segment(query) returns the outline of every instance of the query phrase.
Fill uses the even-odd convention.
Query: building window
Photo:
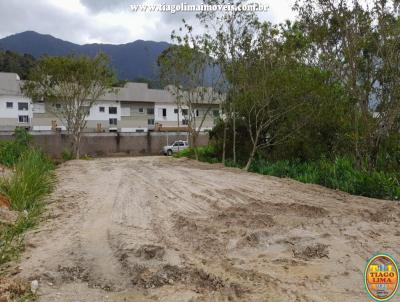
[[[20,115],[22,116],[18,116],[19,122],[20,123],[29,123],[29,116],[25,115]]]
[[[148,119],[148,125],[154,125],[154,121],[155,123],[154,119]]]
[[[175,108],[174,110],[174,114],[178,114],[178,108]]]
[[[109,114],[117,114],[117,107],[109,107]]]
[[[150,115],[154,115],[154,108],[147,108],[147,114]]]
[[[196,117],[200,116],[199,115],[199,110],[197,108],[195,112],[196,113]]]
[[[182,121],[182,125],[188,125],[188,120],[187,119],[183,119]]]
[[[22,111],[26,110],[27,112],[28,108],[28,103],[23,102],[19,102],[18,105],[18,110]]]
[[[61,104],[57,103],[58,104],[55,104],[56,109],[60,109],[61,108]]]
[[[105,112],[105,107],[101,106],[103,107],[99,107],[99,112]]]
[[[13,102],[6,102],[6,108],[11,109],[13,108]]]
[[[136,129],[136,132],[139,133],[143,133],[144,131],[144,129]]]
[[[159,117],[166,117],[167,113],[167,109],[165,108],[160,108],[159,107],[158,112]]]
[[[142,107],[138,109],[139,111],[139,113],[144,113],[144,109]]]
[[[115,118],[110,118],[109,120],[109,124],[112,125],[117,125],[117,119]]]
[[[215,117],[219,117],[219,110],[213,110],[213,116]]]
[[[188,114],[188,109],[182,109],[182,115],[183,115],[187,116]]]

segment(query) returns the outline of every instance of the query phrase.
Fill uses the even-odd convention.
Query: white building
[[[127,83],[123,88],[115,88],[114,92],[105,94],[90,108],[90,112],[87,118],[87,125],[85,131],[92,132],[106,132],[110,131],[127,132],[146,132],[150,130],[177,131],[179,117],[179,125],[182,131],[187,130],[187,108],[182,107],[178,114],[178,108],[175,97],[168,89],[149,89],[146,83]],[[66,123],[55,114],[61,104],[40,102],[35,102],[23,96],[20,87],[24,84],[15,73],[0,73],[0,130],[9,131],[22,126],[34,131],[66,130]],[[205,121],[201,130],[207,130],[213,127],[216,119],[219,115],[219,102],[215,102],[207,113],[208,105],[201,104],[195,109],[196,115],[199,119],[206,113]]]
[[[21,95],[20,90],[20,79],[18,75],[13,73],[0,73],[0,129],[11,130],[15,129],[15,127],[25,127],[29,128],[33,115],[32,104],[31,100]]]

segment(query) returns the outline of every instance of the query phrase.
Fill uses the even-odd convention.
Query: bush
[[[11,203],[12,209],[23,212],[15,225],[9,226],[4,226],[0,225],[0,265],[17,257],[23,242],[23,232],[35,225],[43,207],[42,200],[45,195],[51,192],[55,181],[53,171],[53,165],[50,161],[41,151],[34,149],[28,149],[21,154],[15,166],[15,172],[11,177],[0,182],[0,193],[8,197]]]
[[[38,203],[41,201],[42,197],[51,192],[54,184],[54,176],[52,172],[54,167],[50,161],[42,152],[35,149],[30,149],[22,154],[18,162],[15,167],[15,172],[11,177],[0,184],[0,191],[10,199],[12,208],[19,211],[27,210],[29,211],[38,206]]]
[[[191,148],[187,148],[185,149],[173,154],[174,157],[178,158],[185,157],[190,158],[194,158],[194,150]]]
[[[10,141],[5,141],[1,142],[0,147],[0,163],[9,167],[14,166],[18,161],[20,157],[29,147],[30,143],[32,139],[31,135],[23,128],[16,128],[14,136],[16,137]]]
[[[214,146],[210,145],[208,146],[203,146],[197,147],[198,158],[200,162],[201,161],[211,163],[215,163],[219,162],[216,149]],[[187,148],[183,150],[173,155],[178,158],[182,157],[186,157],[190,158],[195,159],[195,150],[192,148]]]
[[[258,173],[282,177],[289,177],[305,183],[313,183],[322,185],[330,188],[337,189],[353,194],[370,197],[392,199],[396,200],[400,198],[400,175],[396,173],[387,173],[380,171],[365,171],[357,169],[354,163],[350,158],[342,157],[337,157],[334,161],[323,159],[311,162],[302,162],[298,160],[284,160],[272,162],[262,159],[257,159],[252,165],[250,170]]]
[[[67,149],[66,149],[62,151],[62,158],[64,161],[68,161],[74,159],[74,155],[72,151]]]

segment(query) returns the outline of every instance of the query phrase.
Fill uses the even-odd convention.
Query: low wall
[[[160,154],[163,146],[173,143],[176,140],[187,140],[187,134],[172,132],[168,133],[162,132],[150,132],[146,133],[84,133],[81,140],[81,155],[85,154],[93,156],[107,156],[115,154],[124,155],[153,155]],[[63,151],[70,149],[70,137],[68,134],[51,132],[47,133],[32,132],[33,139],[33,143],[52,157],[59,158]],[[198,145],[207,145],[209,140],[208,134],[204,133],[199,136],[198,141]],[[12,133],[0,133],[0,140],[9,140],[13,138]]]

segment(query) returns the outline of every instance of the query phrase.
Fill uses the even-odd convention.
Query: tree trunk
[[[233,121],[232,119],[233,125],[233,141],[232,146],[233,158],[233,162],[236,163],[236,122],[234,110],[233,111]]]
[[[245,169],[247,171],[249,171],[251,165],[254,159],[256,152],[257,148],[257,144],[254,144],[252,150],[251,154],[250,155],[246,164]]]
[[[378,134],[376,138],[373,139],[372,146],[370,153],[370,157],[368,165],[370,170],[372,170],[376,168],[378,163],[378,157],[380,152],[381,138],[379,134]]]
[[[259,134],[259,130],[258,132],[257,130],[255,138],[253,142],[253,147],[249,157],[246,165],[245,168],[246,171],[249,171],[251,165],[253,161],[257,150]]]
[[[224,123],[223,138],[223,142],[222,159],[222,163],[225,164],[226,156],[226,146],[227,130],[227,124],[225,120]]]
[[[195,159],[197,160],[199,159],[198,155],[197,144],[197,133],[195,132],[193,133],[192,134],[192,145],[195,155]]]
[[[72,148],[76,159],[80,159],[80,142],[81,134],[80,132],[76,132],[74,133],[73,134],[73,144]]]

